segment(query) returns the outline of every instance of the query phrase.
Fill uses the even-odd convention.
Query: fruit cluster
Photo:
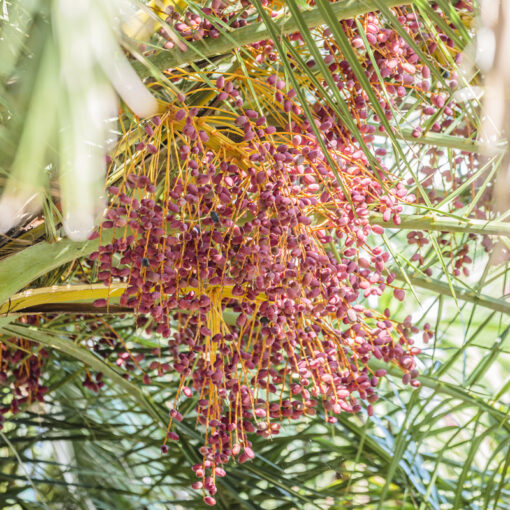
[[[337,413],[366,411],[371,415],[386,364],[400,367],[403,383],[418,386],[413,335],[418,332],[408,317],[402,324],[368,306],[369,299],[378,298],[388,288],[399,301],[406,296],[386,266],[390,255],[382,248],[384,228],[369,221],[374,213],[396,227],[406,204],[435,202],[425,165],[417,169],[426,176],[417,199],[409,190],[417,181],[405,183],[384,166],[388,145],[377,138],[387,133],[380,116],[395,123],[394,111],[405,111],[410,100],[419,95],[421,107],[414,117],[411,136],[447,129],[453,134],[469,134],[469,123],[459,121],[460,111],[448,95],[457,85],[455,76],[442,69],[440,79],[430,65],[438,51],[451,51],[450,59],[460,59],[451,34],[446,37],[438,27],[425,26],[411,9],[397,8],[393,19],[376,12],[339,22],[380,105],[377,109],[329,28],[315,28],[314,37],[335,86],[356,129],[356,133],[344,121],[333,94],[323,94],[332,83],[322,76],[300,32],[287,36],[295,51],[285,55],[295,69],[300,58],[312,72],[300,75],[301,92],[294,89],[280,67],[274,41],[266,40],[247,46],[242,72],[235,65],[224,73],[212,72],[203,80],[208,71],[167,70],[168,78],[182,90],[162,115],[135,127],[131,135],[132,153],[124,179],[109,188],[110,205],[100,233],[100,248],[90,256],[104,285],[125,286],[120,305],[133,309],[148,333],[169,339],[145,371],[144,380],[164,374],[174,375],[179,389],[170,411],[169,427],[161,451],[168,452],[167,439],[178,440],[181,398],[194,399],[197,420],[204,433],[203,462],[192,467],[199,479],[192,487],[203,490],[206,504],[215,504],[216,478],[226,475],[225,464],[234,457],[241,463],[254,457],[250,433],[268,437],[279,432],[281,421],[322,412],[326,421],[335,423]],[[185,41],[219,37],[222,26],[240,27],[260,19],[248,1],[235,6],[216,0],[202,12],[170,10],[167,20]],[[465,248],[450,251],[459,269],[470,260]],[[478,162],[460,152],[455,163],[475,170]],[[425,158],[431,169],[442,158],[439,150],[433,148]],[[408,242],[422,248],[428,241],[413,231]],[[279,2],[261,2],[273,17],[279,15]],[[135,367],[136,359],[126,351],[119,362]],[[423,338],[426,343],[433,335],[427,323]],[[163,28],[170,47],[177,39]],[[96,306],[109,306],[107,300],[97,300]],[[431,57],[425,62],[420,56],[423,52]]]
[[[37,402],[42,402],[44,396],[48,391],[48,387],[42,383],[42,372],[45,360],[49,354],[45,349],[37,348],[37,344],[22,338],[13,337],[0,341],[0,389],[2,402],[0,406],[0,429],[7,413],[17,414],[21,406]],[[36,316],[27,316],[21,319],[25,324],[36,324],[38,320]]]
[[[388,287],[393,288],[394,275],[384,270],[389,256],[381,247],[369,245],[383,233],[382,227],[369,225],[369,211],[378,211],[397,221],[407,190],[387,176],[383,184],[370,171],[364,153],[344,143],[330,149],[339,168],[334,172],[307,124],[293,121],[293,133],[281,135],[260,113],[240,107],[234,121],[243,145],[242,157],[215,145],[214,135],[198,115],[199,108],[171,109],[145,131],[149,139],[137,143],[145,158],[157,158],[169,149],[160,141],[179,127],[179,134],[172,142],[170,159],[178,170],[161,173],[154,181],[147,175],[131,173],[123,184],[109,188],[111,202],[101,234],[109,239],[90,258],[98,263],[98,277],[106,285],[122,282],[127,287],[119,303],[149,318],[147,329],[170,339],[162,358],[171,359],[173,372],[178,375],[182,396],[197,396],[196,410],[199,422],[205,427],[204,462],[194,468],[201,480],[194,486],[206,488],[210,499],[216,491],[214,478],[226,473],[221,466],[236,455],[241,463],[253,457],[249,432],[268,436],[279,433],[279,420],[314,414],[320,401],[327,421],[334,422],[339,412],[359,412],[365,399],[369,415],[377,398],[376,388],[385,369],[371,370],[367,364],[373,358],[402,367],[404,382],[418,385],[414,357],[420,350],[413,346],[411,323],[400,324],[362,305],[361,299],[380,295]],[[183,419],[174,404],[167,438],[178,439],[171,423]],[[217,91],[231,94],[235,89],[219,78]],[[345,194],[336,174],[340,171],[349,193]],[[267,86],[283,90],[270,75]],[[394,287],[395,297],[403,299],[403,290]],[[98,300],[97,306],[108,306],[106,300]]]

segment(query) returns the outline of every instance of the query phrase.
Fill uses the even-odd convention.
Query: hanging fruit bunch
[[[11,337],[0,341],[0,394],[1,398],[0,411],[0,430],[2,429],[6,414],[17,414],[22,406],[38,402],[43,402],[44,396],[48,391],[48,387],[42,382],[42,376],[45,360],[50,354],[44,349],[38,348],[36,344],[28,340],[21,338]],[[21,321],[26,324],[32,325],[37,324],[39,319],[35,316],[25,316]]]
[[[226,475],[224,466],[233,458],[242,463],[254,457],[250,433],[269,437],[279,433],[281,419],[297,419],[320,412],[333,424],[339,412],[358,413],[364,406],[371,416],[379,382],[387,371],[370,367],[373,359],[401,367],[404,383],[418,386],[415,356],[421,351],[413,345],[412,334],[417,332],[408,318],[403,324],[367,306],[368,298],[390,291],[401,301],[405,295],[386,266],[390,257],[382,242],[383,227],[369,221],[375,213],[390,225],[398,225],[403,208],[417,200],[402,181],[384,166],[385,146],[376,140],[392,117],[414,93],[424,97],[421,118],[434,117],[433,131],[448,127],[457,115],[454,103],[447,104],[441,83],[431,79],[431,71],[416,51],[435,52],[416,13],[402,7],[392,14],[417,47],[408,43],[384,16],[376,12],[338,23],[342,38],[330,28],[318,28],[312,33],[324,62],[315,61],[301,33],[290,34],[287,39],[293,50],[285,55],[295,69],[301,60],[314,72],[291,79],[279,65],[274,40],[261,41],[246,48],[241,65],[235,62],[220,72],[187,68],[169,69],[166,74],[183,92],[165,104],[163,115],[132,125],[119,145],[129,147],[130,158],[122,162],[124,178],[109,188],[110,206],[100,232],[100,248],[90,256],[104,285],[124,288],[120,304],[133,310],[148,333],[168,338],[168,345],[160,350],[160,361],[150,364],[154,377],[168,371],[180,388],[171,408],[169,425],[161,451],[168,452],[167,439],[179,440],[174,424],[183,419],[178,407],[183,398],[194,398],[197,421],[204,434],[203,462],[192,467],[198,479],[192,487],[203,490],[206,504],[215,504],[216,478]],[[202,14],[171,12],[167,21],[187,40],[219,36],[210,16],[220,16],[226,24],[234,15],[224,2],[216,2]],[[341,43],[346,40],[379,103],[374,107],[358,72]],[[325,65],[336,91],[325,98],[322,91],[331,84],[321,73]],[[253,9],[246,5],[235,26],[243,26]],[[356,137],[343,116],[347,112],[360,137]],[[94,304],[103,308],[109,301],[101,299]],[[336,99],[342,99],[345,109],[340,110]],[[115,163],[109,181],[115,181]],[[460,131],[470,128],[457,122]],[[412,136],[421,136],[418,126]]]
[[[243,159],[235,156],[240,147],[201,123],[197,108],[170,110],[148,130],[151,134],[135,157],[144,159],[134,168],[147,168],[147,174],[130,173],[123,184],[110,188],[111,204],[101,233],[112,238],[90,257],[98,262],[98,277],[106,285],[124,283],[126,288],[119,302],[147,319],[147,330],[169,339],[167,351],[184,397],[198,395],[197,416],[206,431],[203,465],[194,468],[211,495],[215,494],[214,478],[225,473],[221,465],[234,455],[242,462],[254,456],[247,433],[254,432],[267,436],[278,433],[279,420],[315,413],[321,399],[327,421],[334,422],[336,413],[361,411],[359,399],[375,403],[378,380],[386,371],[371,371],[367,364],[372,357],[401,365],[406,383],[417,377],[413,356],[420,351],[412,346],[410,324],[397,324],[387,316],[365,308],[359,299],[380,295],[387,286],[392,287],[394,276],[383,271],[389,255],[379,247],[370,247],[369,240],[382,234],[382,227],[370,226],[367,215],[384,199],[385,208],[397,216],[406,189],[397,185],[393,192],[386,181],[387,190],[370,174],[362,155],[346,148],[331,150],[352,196],[346,196],[312,135],[296,121],[294,131],[281,135],[252,109],[243,110],[233,122],[244,141]],[[175,403],[166,439],[179,439],[171,427],[172,421],[182,419]],[[216,150],[210,140],[221,136],[222,142]],[[225,310],[233,311],[233,321],[225,321]],[[158,160],[166,150],[165,163]],[[102,299],[95,305],[108,306]]]

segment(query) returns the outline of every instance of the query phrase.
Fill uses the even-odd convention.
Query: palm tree
[[[483,78],[469,60],[475,21],[471,2],[372,0],[153,2],[125,11],[124,1],[106,5],[90,0],[86,12],[56,0],[4,4],[2,32],[2,183],[0,269],[1,490],[2,509],[204,508],[214,501],[222,509],[320,508],[501,509],[509,507],[508,330],[507,272],[509,227],[506,214],[493,206],[494,179],[504,160],[504,144],[494,142],[489,155],[481,152],[479,89]],[[222,418],[241,425],[229,432],[243,448],[236,460],[212,465],[217,493],[199,473],[211,457]],[[253,393],[245,407],[227,398],[227,372]],[[258,432],[229,415],[238,409],[252,420]],[[316,356],[323,345],[336,345],[333,353]],[[104,215],[96,234],[89,235],[95,218]],[[274,342],[281,347],[271,366]],[[117,111],[114,92],[123,99]],[[223,382],[214,384],[216,368]]]

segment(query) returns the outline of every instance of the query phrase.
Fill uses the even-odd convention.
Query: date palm
[[[478,73],[460,61],[473,36],[474,16],[471,3],[377,0],[256,2],[184,2],[143,6],[117,34],[147,90],[128,97],[106,61],[101,72],[107,108],[87,108],[80,91],[101,103],[101,85],[91,86],[74,74],[65,99],[44,88],[63,72],[56,63],[68,50],[75,35],[55,8],[63,2],[34,2],[28,10],[15,3],[6,5],[2,42],[5,53],[2,168],[7,196],[15,178],[33,194],[37,176],[45,172],[51,177],[41,196],[42,212],[25,207],[26,218],[4,236],[0,250],[0,309],[2,404],[6,410],[2,439],[2,506],[8,508],[202,508],[214,499],[220,508],[506,508],[508,504],[508,372],[506,276],[508,227],[505,214],[492,207],[493,180],[504,157],[503,146],[496,144],[490,157],[480,155],[480,107],[471,88],[481,85]],[[157,244],[132,245],[133,258],[123,264],[119,232],[134,218],[121,208],[139,198],[153,219],[171,192],[175,214],[159,237],[180,239],[182,252],[210,231],[228,228],[229,239],[245,233],[241,246],[263,245],[255,219],[266,213],[251,204],[272,190],[271,170],[261,153],[274,150],[282,158],[296,158],[297,176],[292,178],[304,201],[296,221],[313,259],[318,245],[332,255],[322,269],[351,260],[350,273],[376,275],[353,307],[333,301],[337,315],[331,319],[316,301],[313,314],[288,313],[284,328],[326,324],[333,330],[351,331],[352,323],[364,326],[363,310],[389,323],[421,349],[393,359],[373,357],[366,363],[369,373],[389,373],[378,385],[378,403],[369,399],[361,413],[337,412],[324,400],[313,412],[306,406],[301,419],[280,421],[278,434],[252,434],[240,461],[224,465],[229,476],[216,478],[218,493],[191,490],[203,460],[204,434],[209,418],[196,404],[204,396],[184,389],[176,361],[189,343],[247,327],[268,329],[278,318],[257,303],[279,301],[270,294],[278,267],[273,266],[260,295],[246,293],[251,269],[231,259],[231,281],[204,292],[207,325],[190,323],[195,305],[187,285],[173,291],[179,307],[151,300],[158,284],[128,294],[160,262]],[[95,213],[89,204],[103,195],[68,179],[88,168],[77,149],[95,125],[95,156],[106,150],[109,129],[101,120],[109,119],[117,140],[108,150],[105,195],[108,205],[99,238],[78,242],[65,236],[66,213],[84,193],[89,219],[76,231],[88,231]],[[237,162],[212,195],[217,208],[200,209],[190,183],[208,182],[201,153],[213,160]],[[121,2],[113,2],[93,30],[113,31],[123,13]],[[112,91],[107,76],[126,103],[111,116]],[[211,342],[204,340],[204,357],[213,364],[221,355]],[[207,286],[207,280],[190,265],[184,278],[197,277],[191,288]],[[300,292],[309,297],[313,278],[302,274]],[[313,145],[322,166],[302,163]],[[245,195],[251,199],[237,213],[227,210]],[[169,357],[166,338],[177,333],[179,342]],[[189,222],[189,238],[177,237],[174,230]],[[364,358],[355,342],[338,345]],[[142,46],[134,36],[142,26],[148,38]],[[358,244],[344,244],[353,231],[362,237]],[[76,146],[67,135],[70,125],[76,125]],[[153,232],[143,219],[130,227]],[[258,369],[252,388],[259,388],[264,378]],[[338,223],[343,211],[354,211],[349,220]],[[376,256],[384,250],[389,256],[385,266]],[[64,172],[60,188],[55,185],[57,171]],[[386,292],[367,292],[383,282]],[[54,112],[54,130],[44,123]],[[208,402],[221,406],[221,394]],[[85,20],[73,9],[76,23]],[[296,357],[308,351],[296,346]]]

